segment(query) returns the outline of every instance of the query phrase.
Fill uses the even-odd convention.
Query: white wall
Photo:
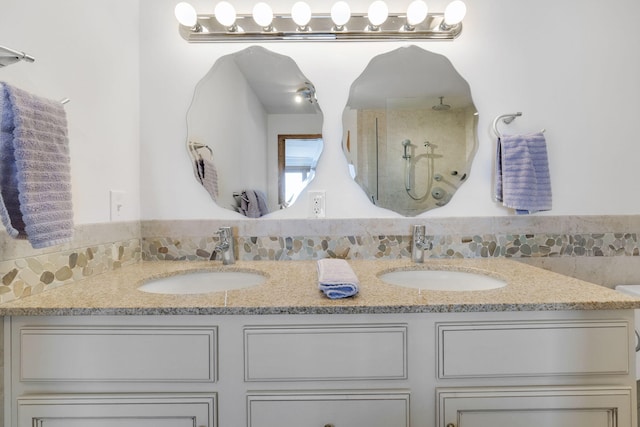
[[[0,69],[0,80],[45,97],[58,100],[67,97],[71,100],[66,106],[70,143],[74,211],[76,224],[110,222],[109,189],[126,191],[122,220],[136,220],[140,217],[139,142],[139,62],[138,4],[136,0],[85,1],[81,0],[1,0],[0,5],[0,44],[32,55],[37,60],[33,63],[20,62]]]

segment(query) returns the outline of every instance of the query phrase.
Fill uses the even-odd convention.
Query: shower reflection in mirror
[[[415,46],[408,46],[375,57],[354,83],[343,115],[344,139],[343,149],[354,178],[373,203],[406,216],[414,216],[449,203],[458,188],[467,178],[477,147],[477,125],[478,117],[467,82],[458,74],[446,57],[423,50]]]
[[[424,141],[423,145],[426,151],[416,155],[416,146],[412,144],[408,138],[401,142],[404,149],[404,153],[402,157],[405,161],[404,185],[407,195],[412,199],[416,201],[422,201],[429,197],[433,185],[434,175],[434,160],[436,156],[443,157],[440,155],[436,155],[434,152],[436,145],[428,141]],[[423,192],[417,187],[420,182],[425,188]],[[423,176],[416,178],[417,172],[421,172]],[[420,167],[423,160],[424,166]]]

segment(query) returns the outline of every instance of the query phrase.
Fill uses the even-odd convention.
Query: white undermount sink
[[[233,271],[199,271],[197,272],[190,272],[152,280],[145,283],[138,288],[138,290],[149,293],[164,294],[200,294],[240,289],[255,286],[266,282],[266,276],[257,272]]]
[[[507,285],[506,281],[484,274],[450,270],[397,270],[380,274],[379,278],[386,283],[406,287],[424,290],[447,291],[474,291],[494,289],[503,287]]]

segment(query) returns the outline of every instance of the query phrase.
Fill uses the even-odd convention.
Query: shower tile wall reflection
[[[452,109],[447,111],[437,111],[430,109],[390,108],[386,110],[358,110],[358,121],[356,181],[364,188],[368,188],[368,196],[377,205],[388,208],[407,216],[415,216],[427,210],[445,205],[468,175],[467,166],[473,153],[467,143],[469,137],[473,138],[476,119],[474,107]]]

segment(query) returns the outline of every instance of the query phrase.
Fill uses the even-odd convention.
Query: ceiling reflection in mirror
[[[304,75],[292,59],[257,46],[253,46],[236,53],[221,57],[197,85],[187,116],[188,132],[188,150],[196,179],[219,206],[236,211],[248,217],[259,217],[291,205],[299,194],[314,177],[316,165],[322,149],[321,135],[323,116],[316,99],[314,86]],[[299,137],[289,150],[279,142],[285,134],[288,138]],[[313,136],[312,141],[305,145],[306,136]]]
[[[391,210],[406,216],[413,216],[447,204],[460,186],[468,179],[470,167],[477,148],[477,131],[478,113],[473,103],[469,86],[446,57],[427,51],[416,46],[407,46],[375,57],[352,85],[343,117],[343,149],[348,161],[351,175],[375,205]]]

